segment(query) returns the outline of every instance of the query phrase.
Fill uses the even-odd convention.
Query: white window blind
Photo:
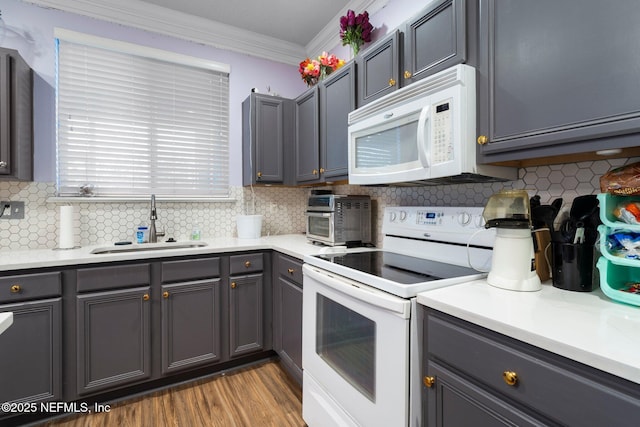
[[[227,197],[229,192],[229,149],[228,145],[229,76],[227,72],[128,53],[113,47],[105,48],[58,39],[57,88],[57,156],[58,196],[80,195],[80,188],[90,184],[96,196],[136,196],[152,194],[181,197]]]

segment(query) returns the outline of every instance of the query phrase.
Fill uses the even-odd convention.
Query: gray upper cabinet
[[[303,94],[295,100],[295,159],[296,183],[300,184],[309,183],[315,183],[320,181],[319,116],[319,91],[317,86],[303,93]]]
[[[322,181],[348,179],[348,114],[356,108],[356,88],[355,63],[352,62],[338,70],[327,79],[320,83],[320,173]]]
[[[370,102],[396,90],[400,87],[401,81],[401,77],[399,72],[400,66],[402,33],[397,30],[376,43],[358,55],[357,59],[358,87],[358,107],[362,106]]]
[[[478,138],[480,158],[484,163],[538,159],[553,156],[565,156],[559,159],[576,161],[573,154],[594,152],[598,150],[638,146],[636,133],[640,130],[640,100],[637,89],[640,72],[640,27],[637,22],[640,11],[640,3],[635,0],[620,0],[613,4],[596,0],[586,0],[579,3],[546,0],[533,2],[497,0],[481,0],[479,9]]]
[[[406,23],[404,33],[404,57],[403,86],[419,80],[429,75],[466,61],[466,19],[465,0],[442,0],[434,2]]]
[[[252,93],[242,104],[243,122],[243,185],[262,183],[269,184],[292,184],[292,176],[287,165],[291,163],[290,150],[284,148],[292,144],[293,137],[293,101],[288,99],[256,93]]]
[[[33,79],[31,69],[15,50],[0,48],[0,180],[16,180],[29,181],[33,179],[33,147],[32,102]]]

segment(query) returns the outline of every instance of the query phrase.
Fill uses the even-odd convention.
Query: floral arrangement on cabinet
[[[350,45],[353,51],[354,58],[357,55],[362,45],[371,41],[371,34],[374,28],[369,21],[369,15],[367,11],[357,15],[356,16],[353,10],[349,9],[346,15],[340,18],[340,36],[343,46]]]
[[[308,86],[313,86],[330,74],[341,67],[345,64],[345,60],[339,58],[335,55],[324,52],[316,59],[306,58],[304,61],[300,62],[299,69],[302,79]]]

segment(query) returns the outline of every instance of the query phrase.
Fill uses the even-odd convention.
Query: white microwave
[[[500,181],[517,179],[517,168],[476,164],[476,99],[475,68],[464,64],[460,64],[398,90],[349,113],[349,183],[368,185],[391,184],[431,184]]]

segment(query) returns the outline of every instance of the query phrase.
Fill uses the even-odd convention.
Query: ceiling
[[[322,30],[324,26],[335,18],[349,2],[345,0],[228,0],[145,0],[142,2],[219,22],[228,24],[235,27],[305,46]],[[337,32],[339,28],[338,20],[335,20]]]
[[[297,66],[304,56],[316,56],[325,51],[329,51],[340,44],[339,31],[339,19],[349,8],[359,13],[367,9],[370,15],[385,7],[389,0],[191,0],[21,0],[40,6],[69,12],[216,47]]]

